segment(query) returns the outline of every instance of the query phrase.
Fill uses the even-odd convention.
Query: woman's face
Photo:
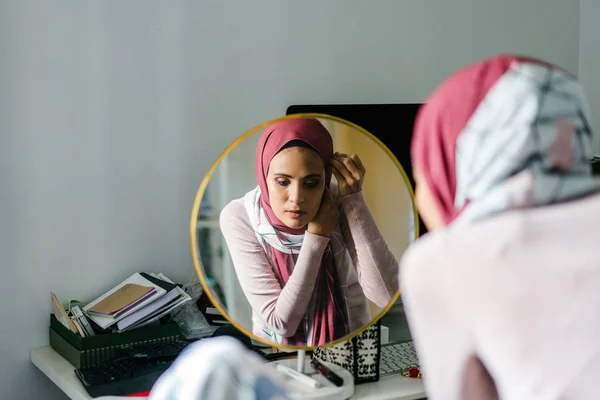
[[[270,204],[275,216],[288,227],[296,229],[305,227],[316,215],[320,206],[325,187],[325,173],[323,160],[314,150],[302,147],[291,147],[283,150],[274,156],[269,166],[267,177],[267,183]]]
[[[415,170],[413,175],[415,182],[415,202],[420,215],[428,231],[433,231],[445,226],[446,224],[436,204],[428,186],[425,180],[419,171]]]

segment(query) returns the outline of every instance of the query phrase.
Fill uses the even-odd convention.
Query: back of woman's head
[[[584,93],[576,77],[558,67],[542,61],[515,55],[502,54],[468,65],[450,76],[433,92],[419,112],[415,125],[411,154],[418,189],[420,184],[425,186],[429,203],[433,204],[443,224],[449,224],[458,218],[466,221],[493,215],[509,209],[532,207],[566,201],[598,190],[599,184],[592,179],[590,166],[591,150],[591,135],[589,109]]]

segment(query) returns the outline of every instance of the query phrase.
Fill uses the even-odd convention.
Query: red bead
[[[418,377],[420,373],[419,369],[417,368],[411,368],[409,371],[409,377],[414,378]]]

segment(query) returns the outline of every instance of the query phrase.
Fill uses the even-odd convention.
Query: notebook
[[[143,286],[138,284],[126,283],[111,294],[101,300],[88,310],[89,313],[108,315],[115,317],[117,317],[132,307],[141,302],[155,292],[155,288],[151,286]]]
[[[161,318],[180,305],[192,299],[191,297],[175,284],[167,281],[156,276],[142,272],[141,276],[166,290],[166,294],[160,298],[146,305],[117,322],[117,327],[119,331],[129,330],[143,326],[155,321]]]
[[[143,277],[140,273],[135,273],[128,278],[109,291],[88,304],[83,309],[84,313],[96,324],[102,329],[106,329],[110,327],[120,320],[148,304],[167,294],[165,289]],[[119,292],[125,285],[129,285],[128,293],[132,288],[134,293],[139,294],[137,286],[148,287],[152,289],[145,296],[132,304],[123,309],[119,309],[114,315],[97,313],[90,310],[107,298],[111,297],[115,292]],[[108,308],[113,310],[122,304]],[[106,311],[106,308],[101,307],[101,310]],[[136,296],[132,296],[127,299],[129,300]],[[126,303],[124,301],[117,303]]]

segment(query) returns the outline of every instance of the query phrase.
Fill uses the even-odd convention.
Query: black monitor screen
[[[410,154],[410,146],[415,118],[421,103],[410,103],[408,104],[337,104],[321,105],[317,104],[295,105],[289,106],[286,111],[286,115],[305,113],[315,113],[331,115],[351,122],[367,130],[384,143],[395,156],[403,167],[414,189],[414,184]],[[419,218],[419,232],[421,236],[427,230]]]

